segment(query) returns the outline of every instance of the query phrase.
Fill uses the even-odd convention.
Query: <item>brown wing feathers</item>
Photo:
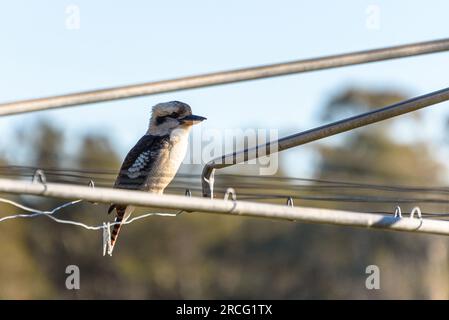
[[[168,141],[169,136],[162,136],[144,135],[129,152],[125,158],[115,182],[114,188],[134,190],[141,190],[145,189],[146,183],[150,176],[152,166],[156,161],[160,153],[162,145]],[[120,224],[115,224],[111,234],[111,245],[113,246],[115,243],[122,225],[122,221],[126,212],[127,206],[120,204],[111,204],[108,210],[108,214],[112,212],[115,208],[116,212],[116,220],[114,221]]]

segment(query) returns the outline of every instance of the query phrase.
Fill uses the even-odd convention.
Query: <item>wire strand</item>
[[[8,204],[28,212],[33,212],[30,214],[19,214],[6,216],[0,218],[0,222],[3,222],[7,220],[19,218],[32,218],[40,216],[45,216],[49,218],[58,223],[64,224],[68,224],[77,226],[82,227],[88,230],[102,230],[104,227],[104,225],[96,225],[92,226],[79,222],[70,220],[58,219],[53,215],[58,211],[68,207],[79,203],[84,200],[77,200],[68,202],[61,205],[49,211],[44,211],[36,209],[26,206],[14,201],[8,199],[0,198],[0,202]],[[152,216],[171,217],[175,217],[182,213],[182,210],[176,213],[148,213],[137,216],[130,219],[122,224],[129,224],[135,221],[148,217]],[[110,225],[111,226],[122,223],[122,222],[111,222]]]

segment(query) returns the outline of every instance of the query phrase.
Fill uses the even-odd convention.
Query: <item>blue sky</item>
[[[41,1],[27,1],[19,0],[0,3],[0,98],[2,102],[122,85],[131,84],[244,67],[449,37],[449,2],[441,0],[419,1],[233,1]],[[244,127],[279,128],[284,135],[319,125],[318,111],[332,94],[349,85],[402,89],[411,95],[418,95],[449,86],[449,52],[430,55],[290,76],[97,104],[0,118],[0,150],[13,157],[14,151],[7,141],[17,127],[29,125],[38,119],[48,119],[64,129],[65,134],[76,142],[81,133],[98,132],[109,134],[123,154],[146,131],[151,106],[161,101],[180,100],[190,104],[195,113],[208,117],[202,129],[219,129]],[[443,103],[421,112],[425,120],[418,138],[429,140],[438,148],[435,137],[444,115],[448,114],[449,104]],[[73,4],[80,8],[80,30],[66,29],[66,7]],[[373,5],[379,8],[379,29],[368,28],[366,24],[369,17],[368,8]],[[409,140],[417,134],[404,127],[398,134],[399,139]],[[292,167],[294,175],[307,174],[307,165]],[[283,156],[287,162],[294,160],[300,151],[294,151]]]

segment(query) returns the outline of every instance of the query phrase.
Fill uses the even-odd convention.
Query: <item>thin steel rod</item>
[[[285,137],[277,141],[273,141],[226,155],[212,160],[204,166],[201,178],[204,197],[213,197],[214,170],[224,168],[239,163],[301,145],[337,134],[351,130],[388,119],[426,107],[445,101],[449,100],[449,87],[441,90],[407,100],[379,109],[325,125],[296,134]]]
[[[387,215],[336,210],[301,207],[296,207],[240,201],[209,199],[198,197],[189,197],[173,195],[160,195],[143,192],[105,188],[95,188],[63,184],[50,183],[44,184],[5,179],[0,179],[0,192],[24,195],[23,194],[44,196],[68,199],[81,199],[93,202],[106,203],[120,203],[144,207],[151,207],[163,209],[173,209],[218,214],[296,221],[310,223],[318,223],[379,229],[443,235],[449,235],[449,222],[428,219],[408,218],[397,218]]]
[[[322,57],[241,69],[206,74],[161,81],[90,91],[43,98],[6,103],[0,104],[0,115],[10,115],[35,111],[108,101],[189,89],[272,77],[306,72],[373,62],[440,52],[449,50],[449,39],[438,40],[364,51]]]

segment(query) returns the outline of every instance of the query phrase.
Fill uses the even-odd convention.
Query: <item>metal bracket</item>
[[[449,88],[444,89],[410,99],[382,108],[338,121],[322,126],[302,132],[273,141],[219,157],[210,161],[204,166],[201,178],[202,182],[203,196],[213,198],[214,174],[215,169],[220,169],[260,157],[258,150],[265,150],[264,156],[295,147],[354,129],[385,120],[414,111],[445,101],[449,100]]]

